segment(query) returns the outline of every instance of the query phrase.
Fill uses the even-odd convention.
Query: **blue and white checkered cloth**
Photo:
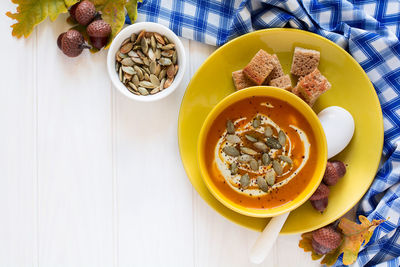
[[[383,156],[387,159],[380,169],[371,187],[359,205],[357,213],[366,216],[370,219],[389,219],[378,227],[369,243],[362,248],[354,266],[400,266],[400,148],[398,144],[400,140],[400,44],[399,40],[400,30],[400,0],[320,0],[208,0],[144,0],[138,7],[138,20],[158,22],[167,26],[180,36],[213,45],[221,45],[236,36],[255,30],[267,28],[286,27],[298,28],[319,34],[335,42],[347,50],[360,64],[374,85],[382,107],[385,131]],[[340,259],[335,266],[343,266]]]

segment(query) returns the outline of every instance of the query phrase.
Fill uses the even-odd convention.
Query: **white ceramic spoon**
[[[337,106],[331,106],[321,111],[318,116],[325,133],[327,141],[328,159],[340,153],[349,143],[354,133],[354,121],[352,115],[346,110]],[[259,264],[264,261],[265,257],[269,254],[269,252],[276,240],[290,212],[288,212],[272,218],[257,239],[250,252],[249,258],[252,263]]]

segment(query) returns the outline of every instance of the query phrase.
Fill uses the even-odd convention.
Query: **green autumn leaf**
[[[378,225],[385,221],[383,220],[373,220],[371,223],[365,216],[359,216],[360,224],[351,221],[345,218],[341,218],[338,228],[342,233],[343,239],[339,247],[335,250],[325,255],[320,264],[325,264],[329,266],[333,265],[337,260],[339,256],[343,253],[343,264],[349,265],[355,262],[357,258],[361,245],[368,243],[374,231]],[[302,234],[302,238],[299,243],[299,247],[304,249],[305,252],[312,252],[312,259],[315,260],[319,259],[324,255],[318,255],[312,247],[312,233],[313,232]]]
[[[16,13],[7,12],[6,15],[12,19],[17,20],[17,22],[11,26],[13,28],[12,35],[18,38],[23,37],[21,36],[27,37],[31,34],[35,26],[44,20],[48,17],[53,21],[57,18],[59,14],[67,12],[66,2],[71,3],[77,2],[77,0],[69,0],[65,2],[62,0],[12,0],[13,3],[18,5],[17,8]]]
[[[304,249],[305,252],[311,252],[312,254],[312,260],[317,260],[324,256],[316,253],[315,252],[312,247],[312,232],[309,232],[307,233],[302,234],[302,238],[299,243],[299,247]]]
[[[117,34],[122,28],[124,24],[125,20],[125,6],[126,0],[93,0],[97,11],[102,11],[102,19],[106,21],[111,26],[112,32],[107,45],[106,44],[106,48],[108,48],[114,38]]]
[[[67,7],[69,7],[73,5],[79,1],[80,0],[65,0],[65,3]]]
[[[349,265],[355,262],[357,258],[361,245],[368,243],[375,229],[378,225],[385,220],[373,220],[371,223],[365,216],[359,216],[360,224],[355,223],[345,218],[341,220],[338,227],[339,227],[344,235],[344,239],[341,246],[339,248],[342,253],[343,251],[343,262],[345,265]]]
[[[137,17],[137,4],[138,2],[142,2],[142,0],[136,1],[138,0],[128,0],[125,7],[126,7],[127,12],[130,19],[133,24],[136,21]]]
[[[57,18],[60,13],[66,13],[69,7],[78,2],[80,0],[11,0],[18,5],[16,13],[7,12],[7,16],[18,21],[12,26],[13,28],[12,35],[18,38],[23,36],[28,37],[32,32],[34,27],[48,17],[53,21]],[[95,5],[97,11],[101,11],[104,20],[111,25],[112,31],[109,41],[106,48],[110,45],[113,39],[122,28],[125,21],[125,7],[132,22],[132,23],[136,20],[137,14],[137,0],[91,0]],[[68,24],[73,26],[74,22],[69,17],[67,20]],[[85,29],[79,28],[82,33]]]

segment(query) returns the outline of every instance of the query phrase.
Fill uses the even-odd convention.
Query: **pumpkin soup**
[[[206,160],[207,168],[218,190],[234,202],[245,207],[265,209],[280,206],[294,199],[306,186],[313,175],[317,160],[317,154],[314,135],[309,124],[300,112],[284,101],[269,97],[255,96],[240,101],[231,105],[221,113],[213,123],[207,135]]]

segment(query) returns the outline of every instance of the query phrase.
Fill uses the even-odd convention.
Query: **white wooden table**
[[[252,266],[248,260],[248,251],[258,234],[228,221],[207,205],[192,187],[184,171],[179,155],[177,135],[177,121],[180,104],[188,82],[199,66],[215,48],[191,41],[183,40],[188,58],[186,75],[180,88],[166,99],[154,104],[137,103],[125,98],[112,87],[106,72],[106,51],[93,55],[86,51],[80,57],[73,59],[65,57],[56,46],[56,36],[68,28],[63,15],[53,23],[43,22],[27,40],[11,38],[11,22],[3,13],[16,7],[9,1],[3,1],[0,5],[1,60],[0,125],[0,267],[119,266]],[[298,247],[299,236],[280,236],[272,252],[261,266],[320,266]]]

